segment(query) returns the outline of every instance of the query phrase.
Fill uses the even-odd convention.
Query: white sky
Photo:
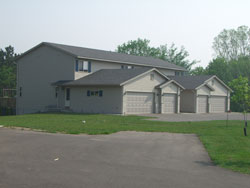
[[[79,46],[114,51],[118,45],[131,40],[135,40],[139,37],[149,39],[152,46],[158,46],[161,44],[168,44],[175,43],[179,48],[182,44],[190,54],[190,60],[201,60],[200,66],[206,66],[212,58],[213,51],[212,46],[213,38],[219,34],[225,27],[227,29],[236,28],[241,25],[246,25],[250,27],[250,0],[101,0],[14,0],[0,0],[0,16],[1,20],[0,31],[0,49],[10,45],[14,46],[16,52],[20,53],[27,50],[41,42],[52,42]]]

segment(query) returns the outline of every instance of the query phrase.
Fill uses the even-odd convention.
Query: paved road
[[[151,188],[155,187],[160,188],[232,188],[249,187],[250,183],[250,176],[232,172],[215,166],[211,163],[207,154],[196,135],[161,133],[123,132],[110,135],[101,135],[97,136],[83,135],[70,135],[42,133],[29,131],[13,130],[5,128],[0,128],[0,188],[78,188],[82,187],[101,188],[126,188],[130,187],[135,188]]]
[[[164,121],[174,122],[189,121],[201,121],[220,120],[226,120],[227,118],[227,113],[212,113],[204,114],[186,113],[182,113],[178,114],[143,114],[139,116],[156,117],[156,119],[151,119],[149,120]],[[229,120],[242,120],[244,119],[242,113],[228,113]],[[248,114],[248,118],[246,119],[250,120],[250,114]]]

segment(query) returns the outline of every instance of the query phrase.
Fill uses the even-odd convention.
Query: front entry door
[[[70,107],[70,88],[66,88],[65,93],[65,107]]]

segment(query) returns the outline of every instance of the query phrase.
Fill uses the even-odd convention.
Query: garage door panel
[[[211,108],[210,112],[214,113],[218,113],[222,112],[221,113],[226,111],[226,97],[224,96],[212,96],[210,99],[210,108]]]
[[[163,97],[163,113],[176,113],[176,105],[177,95],[175,94],[164,94]]]
[[[208,103],[207,96],[198,96],[198,113],[207,113],[208,105]]]
[[[129,114],[138,114],[153,113],[154,96],[153,93],[146,93],[140,92],[142,93],[132,92],[128,92],[126,96],[126,113]]]

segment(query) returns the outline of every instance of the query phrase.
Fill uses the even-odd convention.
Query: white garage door
[[[142,114],[153,113],[154,95],[153,93],[145,93],[139,92],[141,93],[128,92],[126,96],[126,113],[129,114]]]
[[[198,96],[198,113],[207,113],[208,105],[207,96]]]
[[[163,113],[176,113],[176,103],[177,105],[176,100],[176,94],[164,94],[163,97]]]
[[[225,112],[226,110],[226,97],[222,96],[211,96],[210,101],[210,108],[211,108],[210,112],[214,113]]]

